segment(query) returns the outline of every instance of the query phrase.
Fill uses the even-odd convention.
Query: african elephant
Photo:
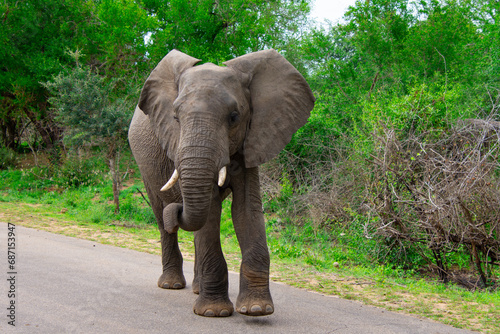
[[[275,50],[266,50],[245,55],[226,62],[221,67],[210,63],[194,66],[200,61],[174,49],[166,55],[152,72],[143,87],[129,130],[129,141],[134,156],[138,164],[161,234],[163,272],[158,281],[158,287],[169,289],[185,288],[186,284],[182,269],[182,256],[178,246],[177,228],[195,232],[195,274],[192,286],[194,292],[199,294],[193,309],[196,314],[206,316],[230,316],[234,309],[228,295],[228,273],[220,242],[220,222],[222,201],[231,193],[233,223],[242,254],[240,290],[236,303],[237,312],[250,316],[268,315],[275,311],[269,288],[269,275],[270,259],[266,241],[265,226],[260,195],[258,166],[276,156],[290,140],[294,132],[307,121],[315,99],[307,83],[298,71]]]

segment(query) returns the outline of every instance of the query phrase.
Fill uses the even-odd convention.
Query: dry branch
[[[380,219],[374,221],[379,234],[392,239],[422,244],[423,253],[430,249],[435,263],[438,267],[443,280],[448,280],[448,273],[446,255],[466,246],[470,253],[484,287],[487,283],[487,265],[498,264],[500,244],[500,182],[497,174],[500,170],[500,122],[493,120],[470,119],[461,122],[448,130],[437,133],[407,134],[398,134],[392,129],[382,128],[379,134],[374,136],[379,149],[372,157],[374,178],[370,191],[373,195],[371,209]]]

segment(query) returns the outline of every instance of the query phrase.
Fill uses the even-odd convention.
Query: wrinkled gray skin
[[[228,273],[220,242],[220,221],[222,201],[232,192],[232,218],[242,254],[240,290],[236,303],[236,312],[253,316],[268,315],[275,311],[269,288],[269,259],[259,185],[258,166],[276,156],[290,140],[294,132],[305,123],[314,104],[314,97],[308,85],[296,69],[274,50],[260,51],[230,60],[222,68],[211,63],[195,66],[200,61],[174,49],[159,63],[145,83],[129,131],[129,141],[143,178],[161,234],[163,272],[158,281],[158,287],[170,289],[184,288],[186,283],[182,270],[182,257],[177,240],[177,228],[195,232],[195,274],[192,291],[199,294],[194,306],[194,313],[206,316],[230,316],[233,312],[233,305],[228,296]],[[181,176],[174,187],[164,192],[159,191],[173,173],[176,168]],[[222,187],[217,186],[219,170],[225,166],[229,171]]]

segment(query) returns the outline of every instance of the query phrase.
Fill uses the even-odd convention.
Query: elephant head
[[[212,195],[224,185],[226,169],[235,154],[240,153],[243,157],[245,168],[253,168],[275,157],[290,140],[294,132],[307,121],[315,99],[307,83],[299,72],[275,50],[266,50],[245,55],[226,62],[221,67],[210,63],[194,66],[200,61],[174,49],[165,56],[149,76],[142,90],[138,106],[149,118],[150,124],[167,155],[174,163],[176,169],[172,177],[162,190],[168,189],[180,178],[183,204],[171,203],[164,211],[164,221],[172,225],[166,230],[173,233],[179,228],[194,231],[203,227],[209,214]]]

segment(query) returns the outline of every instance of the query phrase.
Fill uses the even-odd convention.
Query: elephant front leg
[[[234,309],[233,305],[228,296],[228,271],[226,262],[223,255],[220,240],[220,230],[221,202],[220,198],[215,198],[211,205],[211,212],[207,222],[201,230],[195,232],[194,236],[195,242],[195,278],[193,282],[193,289],[195,293],[200,292],[193,308],[194,313],[202,316],[215,317],[222,317],[229,316],[233,313]]]
[[[178,243],[178,238],[177,233],[169,234],[164,230],[164,209],[165,205],[162,201],[151,189],[150,185],[145,181],[146,188],[148,192],[148,196],[151,201],[151,205],[156,218],[161,237],[162,263],[162,273],[157,283],[160,288],[169,289],[183,289],[186,285],[186,281],[183,272],[183,258]]]
[[[183,289],[186,285],[186,281],[182,271],[183,259],[178,244],[178,240],[177,233],[169,234],[160,226],[161,235],[162,255],[162,266],[163,270],[162,274],[158,280],[158,287],[166,289]]]
[[[264,217],[262,211],[262,207],[260,195],[258,168],[243,169],[237,174],[232,176],[233,197],[232,210],[233,223],[242,253],[242,262],[240,272],[240,290],[236,304],[236,311],[242,314],[252,316],[268,315],[274,313],[274,306],[269,287],[269,278],[270,258],[267,246]]]
[[[242,262],[240,270],[240,289],[236,304],[236,311],[242,314],[252,316],[258,316],[269,315],[274,312],[274,306],[269,287],[269,274],[270,260],[264,234],[264,239],[257,237],[254,238],[250,237],[249,245],[244,242],[240,242],[240,246],[242,250]],[[255,231],[250,232],[246,231],[247,236],[251,236]]]

